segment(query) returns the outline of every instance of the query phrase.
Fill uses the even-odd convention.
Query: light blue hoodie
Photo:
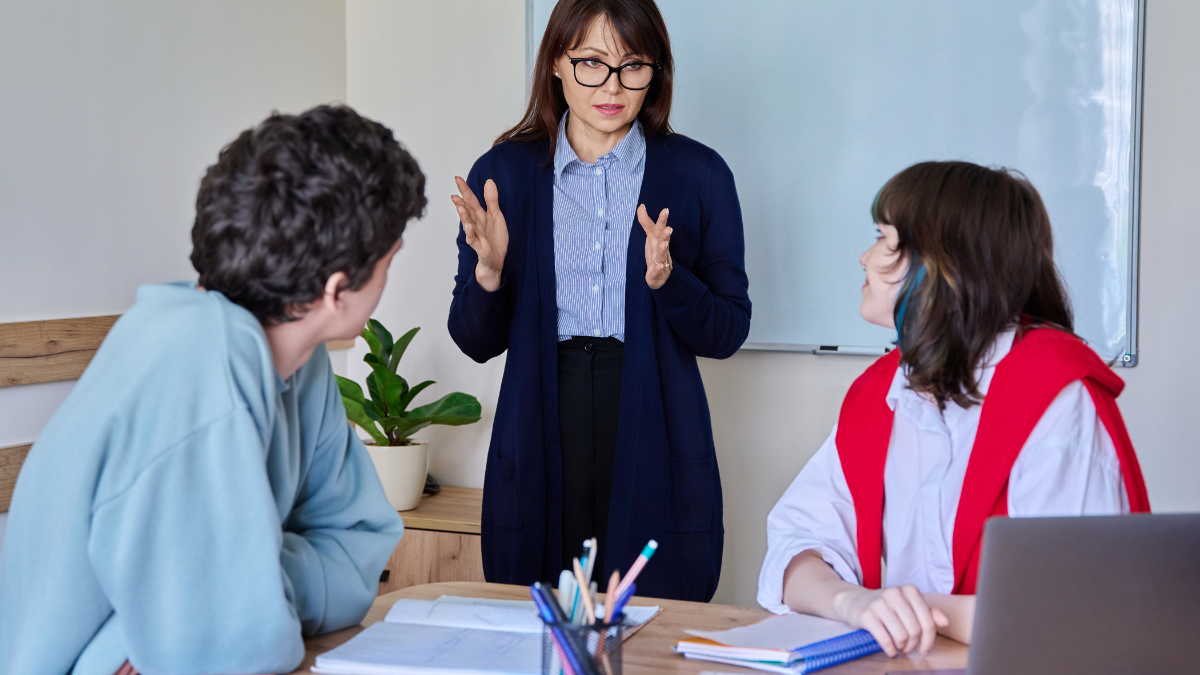
[[[117,322],[88,368],[29,453],[16,485],[0,560],[0,675],[112,675],[127,658],[144,674],[285,673],[300,665],[304,652],[302,637],[358,624],[375,598],[380,573],[402,534],[402,521],[386,500],[366,450],[348,424],[324,346],[287,381],[278,377],[262,327],[252,314],[219,294],[184,283],[141,287],[134,307]]]

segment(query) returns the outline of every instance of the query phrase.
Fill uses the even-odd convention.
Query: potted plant
[[[370,350],[362,359],[373,369],[366,379],[368,397],[355,381],[335,375],[349,421],[363,429],[375,442],[367,446],[390,503],[400,512],[416,508],[424,489],[428,464],[429,442],[410,438],[416,431],[435,424],[457,426],[475,423],[481,418],[481,405],[475,397],[461,392],[451,393],[429,404],[409,409],[416,396],[436,382],[425,381],[411,387],[396,371],[400,360],[419,328],[414,328],[396,340],[378,320],[371,319],[362,334]]]

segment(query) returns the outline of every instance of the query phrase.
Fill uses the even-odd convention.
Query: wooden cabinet
[[[400,513],[405,525],[404,536],[385,567],[378,590],[380,595],[411,586],[430,583],[454,581],[484,581],[480,543],[482,490],[444,486],[437,495],[423,497],[418,508]]]

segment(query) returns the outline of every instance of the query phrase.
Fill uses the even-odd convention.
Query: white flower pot
[[[389,502],[397,511],[405,511],[415,509],[419,504],[424,489],[428,465],[429,449],[429,441],[411,440],[412,445],[400,446],[379,446],[372,444],[366,446],[373,462]]]

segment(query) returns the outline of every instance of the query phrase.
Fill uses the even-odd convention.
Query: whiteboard
[[[669,28],[676,62],[676,83],[672,122],[674,129],[715,149],[728,161],[736,180],[743,213],[753,315],[746,348],[849,353],[881,353],[892,346],[894,332],[867,323],[858,315],[864,274],[857,260],[875,237],[869,210],[875,194],[892,175],[918,161],[955,159],[1018,169],[1028,177],[1044,198],[1054,228],[1056,259],[1073,303],[1076,329],[1104,359],[1136,365],[1136,279],[1143,0],[657,0]],[[531,64],[555,0],[527,0],[528,60]]]

